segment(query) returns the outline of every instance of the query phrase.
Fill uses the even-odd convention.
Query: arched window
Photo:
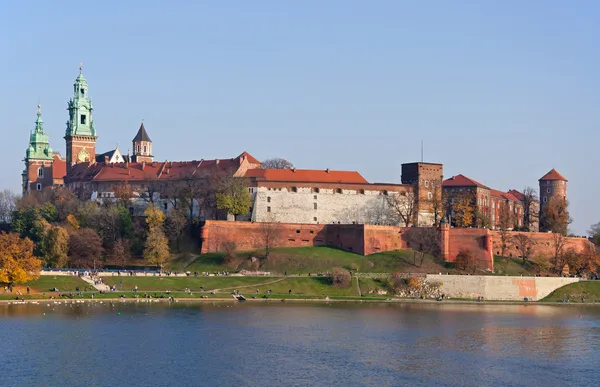
[[[387,190],[383,190],[382,193],[384,196],[388,196],[388,194],[389,194]]]
[[[337,188],[335,192],[338,194],[342,194],[343,193],[341,188]]]
[[[433,199],[433,195],[432,192],[428,192],[428,200],[432,200]]]
[[[147,151],[147,147],[145,144],[144,146],[143,150],[144,148],[144,153],[148,152]]]
[[[424,186],[427,187],[429,187],[429,181],[427,180],[424,181]]]
[[[291,190],[291,192],[298,192],[297,187],[292,187]]]
[[[364,195],[365,194],[365,190],[363,189],[362,188],[359,192],[359,193]]]
[[[44,169],[45,168],[41,167],[39,168],[38,169],[38,177],[43,178],[44,176]]]
[[[36,187],[38,191],[41,191],[42,189],[42,184],[39,183],[38,182]]]
[[[313,193],[319,193],[319,188],[317,187],[313,187]]]

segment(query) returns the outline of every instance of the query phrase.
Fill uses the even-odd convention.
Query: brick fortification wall
[[[234,241],[238,250],[265,249],[265,237],[269,235],[271,247],[331,246],[362,255],[368,255],[380,252],[406,249],[412,247],[407,242],[406,236],[410,229],[395,226],[320,224],[261,223],[216,221],[206,221],[201,230],[202,247],[200,252],[205,253],[223,251],[224,243]],[[443,226],[440,234],[442,258],[447,261],[454,262],[459,252],[464,249],[469,249],[481,265],[493,271],[493,255],[499,251],[500,233],[486,229],[462,229]],[[526,233],[533,241],[533,256],[540,254],[549,258],[553,256],[553,235],[548,233]],[[578,251],[583,251],[590,246],[590,242],[583,238],[566,238],[565,249],[572,248]],[[516,257],[521,255],[515,245],[509,243],[509,253]],[[519,232],[509,232],[509,240],[513,239]]]
[[[509,232],[507,236],[507,248],[506,255],[514,257],[521,257],[522,255],[514,238],[520,234],[525,234],[532,240],[531,247],[530,257],[534,257],[538,255],[545,257],[553,257],[555,243],[553,234],[541,232],[532,233],[516,232]],[[592,243],[585,238],[567,237],[563,239],[565,244],[563,250],[573,249],[578,252],[581,252],[592,247]],[[494,254],[499,255],[501,251],[501,236],[499,231],[492,231],[493,241],[493,250]]]

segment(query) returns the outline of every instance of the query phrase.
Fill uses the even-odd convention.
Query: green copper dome
[[[41,115],[41,106],[38,104],[37,118],[35,122],[35,128],[30,134],[29,146],[26,152],[26,158],[31,159],[48,160],[52,159],[52,149],[49,144],[49,136],[44,132],[43,125],[43,121]]]

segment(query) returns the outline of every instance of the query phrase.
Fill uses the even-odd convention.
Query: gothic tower
[[[151,162],[153,161],[152,150],[152,142],[145,129],[143,122],[142,122],[137,134],[132,141],[133,143],[133,161],[136,162],[143,162],[141,161]]]
[[[82,74],[82,67],[80,66],[80,72],[74,83],[74,95],[68,103],[69,119],[67,123],[66,132],[64,139],[66,140],[66,152],[67,172],[75,164],[81,162],[93,162],[95,159],[95,149],[97,137],[92,116],[93,109],[91,100],[88,96],[88,88],[87,83]]]
[[[48,186],[52,186],[53,182],[52,172],[53,160],[53,152],[49,144],[49,137],[44,131],[43,126],[43,122],[41,114],[41,106],[38,104],[37,118],[35,122],[35,127],[34,131],[30,133],[29,147],[26,151],[26,156],[24,160],[25,164],[25,169],[22,175],[23,181],[23,194],[24,196],[31,191],[35,190],[39,191]]]
[[[568,181],[564,176],[554,169],[553,169],[539,179],[540,207],[540,211],[539,215],[540,219],[540,231],[549,231],[548,229],[544,224],[544,208],[552,199],[559,200],[564,203],[566,208],[567,192],[567,183]]]

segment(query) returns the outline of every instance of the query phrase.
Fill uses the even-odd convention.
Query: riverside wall
[[[417,247],[410,244],[416,242],[411,236],[412,231],[419,229],[394,226],[384,226],[357,224],[309,224],[275,223],[218,221],[209,220],[201,227],[202,253],[222,252],[227,242],[234,242],[237,250],[256,250],[265,248],[267,235],[269,247],[331,246],[361,255],[368,255],[381,252],[407,249]],[[501,236],[499,232],[486,229],[472,228],[451,228],[446,225],[441,228],[439,236],[442,260],[453,262],[462,250],[469,250],[479,266],[492,271],[494,267],[494,254],[499,255]],[[541,256],[551,258],[554,254],[554,235],[549,233],[526,233],[531,240],[531,248],[530,257]],[[581,253],[593,245],[586,238],[564,238],[566,250],[572,248]],[[519,232],[507,232],[508,247],[507,254],[517,257],[521,257],[516,239]]]
[[[475,299],[480,296],[487,300],[522,301],[526,298],[532,301],[539,301],[555,290],[570,283],[578,282],[579,278],[547,277],[527,277],[505,276],[481,276],[459,275],[426,275],[426,281],[441,284],[440,291],[447,296],[451,298],[458,298]]]

